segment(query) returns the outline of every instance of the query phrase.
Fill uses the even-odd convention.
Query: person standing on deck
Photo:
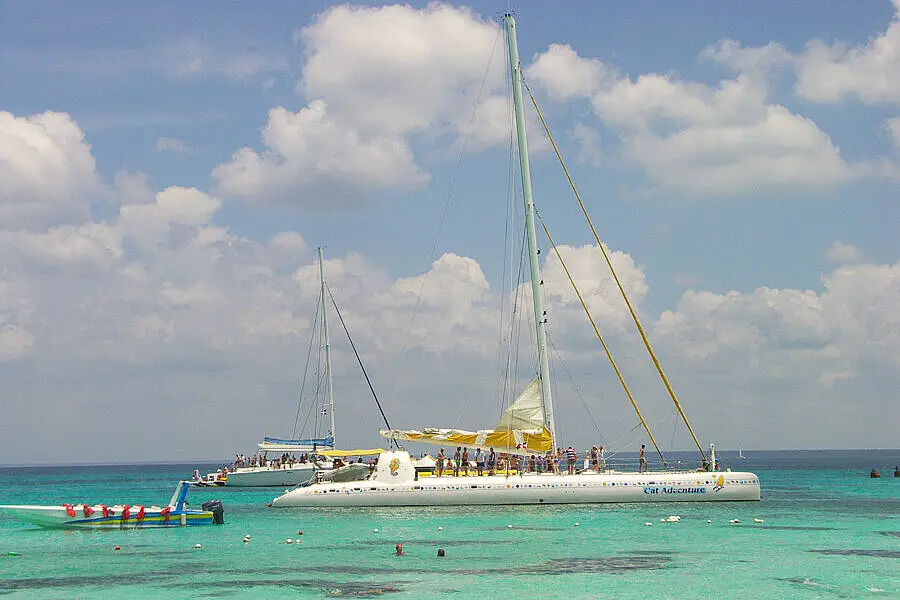
[[[568,475],[575,475],[575,465],[577,458],[577,454],[573,447],[569,446],[566,451],[566,456],[568,464]]]
[[[437,476],[441,477],[443,472],[444,466],[445,456],[443,448],[441,448],[437,456],[436,460],[436,464]]]
[[[465,476],[469,476],[469,466],[470,468],[469,461],[470,455],[467,447],[463,447],[462,462]]]
[[[491,446],[488,458],[488,465],[489,475],[494,475],[497,463],[496,462],[496,455],[494,450]]]
[[[478,476],[482,476],[484,471],[484,465],[485,457],[480,447],[476,448],[475,456],[476,468]]]
[[[645,446],[646,445],[642,444],[640,449],[639,456],[639,472],[644,472],[649,470],[647,461],[645,455]]]
[[[454,476],[457,477],[459,476],[459,470],[461,458],[461,447],[457,447],[456,451],[454,455]]]

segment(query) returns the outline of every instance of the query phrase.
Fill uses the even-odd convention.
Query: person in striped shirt
[[[569,446],[566,451],[566,456],[568,464],[568,475],[574,475],[575,471],[575,463],[577,459],[577,455],[576,452],[572,446]]]

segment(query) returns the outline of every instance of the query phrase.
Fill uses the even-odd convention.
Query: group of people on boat
[[[303,453],[299,457],[286,452],[274,459],[269,459],[264,455],[260,454],[247,457],[242,454],[235,454],[235,460],[232,464],[232,470],[239,468],[256,468],[258,467],[280,469],[285,468],[291,468],[299,464],[304,464],[314,459],[316,455]]]
[[[494,447],[485,452],[478,446],[472,454],[467,447],[457,447],[455,452],[451,457],[441,448],[436,456],[434,474],[439,477],[446,474],[458,477],[461,471],[464,476],[472,474],[478,475],[515,472],[528,473],[546,473],[561,474],[561,469],[565,468],[570,475],[587,469],[597,473],[606,471],[606,460],[603,445],[595,445],[584,453],[584,469],[576,469],[580,454],[570,445],[567,449],[557,448],[555,453],[549,451],[545,454],[496,453]]]

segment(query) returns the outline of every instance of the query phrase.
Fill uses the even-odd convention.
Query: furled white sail
[[[498,430],[539,430],[543,428],[543,405],[541,395],[541,388],[539,379],[535,378],[505,411],[496,428]]]

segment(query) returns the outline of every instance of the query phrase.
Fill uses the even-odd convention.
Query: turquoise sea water
[[[763,501],[750,503],[689,503],[519,507],[511,508],[266,509],[278,489],[192,489],[193,506],[214,498],[224,501],[226,525],[165,530],[82,531],[45,530],[0,517],[0,597],[15,598],[309,598],[386,596],[397,598],[653,598],[900,598],[900,478],[893,478],[893,466],[900,462],[900,450],[749,452],[747,461],[720,453],[723,465],[756,472],[762,480]],[[178,478],[189,477],[195,465],[0,468],[0,503],[53,504],[87,502],[166,503]],[[658,522],[672,513],[683,517],[680,523]],[[393,556],[396,542],[403,542],[406,556]],[[868,478],[873,465],[882,472],[882,479]],[[437,548],[445,548],[446,558],[436,558]]]

